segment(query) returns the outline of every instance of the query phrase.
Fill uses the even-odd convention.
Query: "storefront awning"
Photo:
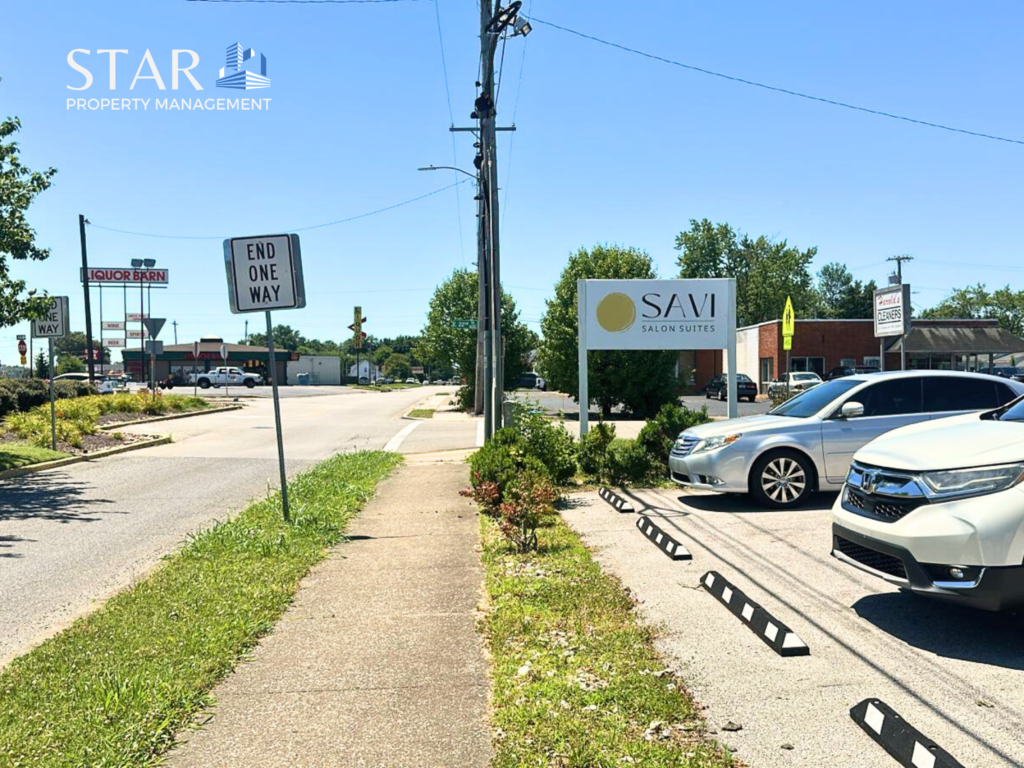
[[[943,355],[956,354],[1002,355],[1024,351],[1024,341],[1005,329],[995,326],[940,326],[936,327],[918,326],[912,328],[906,339],[906,348],[909,355],[914,353]],[[891,352],[902,351],[902,339],[896,338],[893,344],[886,349]]]

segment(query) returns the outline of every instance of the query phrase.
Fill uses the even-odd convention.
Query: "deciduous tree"
[[[1024,291],[1015,291],[1008,285],[991,293],[984,284],[979,284],[963,288],[954,289],[951,294],[938,304],[922,313],[924,318],[972,318],[976,319],[993,318],[998,319],[1001,327],[1020,337],[1024,337]]]
[[[873,313],[873,296],[877,286],[873,280],[865,284],[855,279],[845,265],[838,263],[828,263],[818,272],[816,286],[818,301],[818,316],[825,318],[842,319],[856,319],[871,318]]]

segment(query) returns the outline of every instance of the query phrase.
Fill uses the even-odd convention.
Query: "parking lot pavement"
[[[636,515],[619,513],[593,493],[574,496],[562,516],[583,536],[605,570],[618,576],[638,601],[640,614],[660,631],[657,648],[688,685],[720,739],[751,766],[868,767],[897,765],[849,716],[849,708],[870,697],[879,698],[962,763],[973,768],[1024,765],[1024,618],[984,613],[905,594],[830,557],[830,507],[835,495],[820,495],[806,510],[766,513],[730,497],[660,490],[631,493],[633,506],[690,550],[693,561],[672,561],[636,529]],[[714,569],[795,632],[810,648],[810,656],[780,657],[714,597],[698,585],[703,574]],[[743,727],[738,732],[720,730],[729,720]]]
[[[573,419],[577,419],[579,411],[578,405],[568,395],[557,392],[543,392],[532,390],[518,390],[512,393],[515,398],[525,402],[536,402],[547,414],[556,415],[563,413]],[[692,410],[698,410],[703,406],[707,406],[710,416],[726,418],[728,403],[713,399],[709,400],[701,396],[683,396],[679,403]],[[766,413],[772,405],[767,401],[760,401],[753,403],[743,401],[738,404],[738,415],[742,416]],[[592,410],[591,419],[596,420],[597,412]]]

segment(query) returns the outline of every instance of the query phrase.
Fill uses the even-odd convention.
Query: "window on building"
[[[789,368],[790,372],[815,372],[820,376],[824,376],[825,369],[824,362],[824,357],[816,356],[810,356],[806,357],[795,357],[791,358]]]
[[[760,359],[760,383],[762,392],[766,392],[768,383],[774,380],[774,359],[769,357]]]

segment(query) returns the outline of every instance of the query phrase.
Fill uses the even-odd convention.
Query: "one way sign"
[[[35,338],[64,338],[68,332],[68,324],[69,310],[68,297],[51,297],[51,302],[43,319],[32,321],[31,335]]]
[[[282,234],[252,237],[233,238],[223,241],[229,292],[230,305],[232,313],[262,312],[280,309],[299,309],[306,305],[298,234]]]

